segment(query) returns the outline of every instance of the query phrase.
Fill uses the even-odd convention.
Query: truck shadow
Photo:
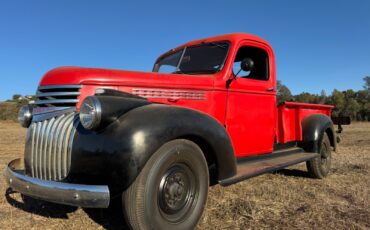
[[[22,195],[12,189],[8,188],[5,192],[5,197],[8,203],[15,208],[20,209],[26,212],[45,217],[51,218],[64,219],[68,219],[68,213],[74,213],[78,208],[76,207],[48,202],[35,199],[34,198]],[[119,199],[111,201],[111,205],[106,209],[83,208],[83,211],[96,223],[100,225],[105,229],[111,230],[120,229],[130,229],[123,218],[121,202]],[[20,194],[21,199],[18,198]]]
[[[22,201],[18,201],[20,200],[15,197],[15,194],[19,194],[19,193],[9,188],[5,191],[5,196],[8,203],[14,207],[23,210],[23,211],[46,217],[64,219],[68,219],[67,214],[75,211],[78,209],[75,207],[57,204],[52,203],[35,199],[31,197],[25,196],[20,194]]]
[[[122,209],[121,199],[115,198],[110,201],[110,205],[107,209],[103,209],[85,208],[83,209],[88,216],[94,221],[98,224],[109,230],[122,229],[130,229],[124,219]]]
[[[307,171],[300,170],[296,169],[283,169],[273,172],[273,174],[278,174],[286,176],[296,177],[311,178]]]

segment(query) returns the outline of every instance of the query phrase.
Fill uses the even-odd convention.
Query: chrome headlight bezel
[[[101,122],[102,110],[101,104],[98,98],[94,96],[87,96],[83,101],[80,107],[80,114],[79,112],[80,121],[82,125],[85,129],[92,130],[98,128]]]
[[[29,127],[32,121],[32,116],[33,118],[32,112],[33,108],[29,105],[23,105],[20,109],[18,113],[18,121],[21,125],[22,127],[27,128]]]

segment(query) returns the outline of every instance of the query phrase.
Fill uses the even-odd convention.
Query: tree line
[[[4,102],[0,102],[0,120],[12,120],[16,121],[21,106],[27,104],[31,101],[35,99],[35,97],[33,96],[23,96],[19,94],[14,94],[11,99],[8,100]]]
[[[363,77],[364,83],[363,90],[355,91],[351,89],[340,91],[336,89],[328,96],[323,89],[320,94],[313,94],[306,92],[301,93],[297,95],[292,95],[288,87],[278,80],[277,87],[277,95],[278,103],[281,103],[285,101],[291,101],[307,103],[322,104],[334,105],[336,107],[333,111],[333,116],[349,116],[352,120],[363,121],[370,121],[370,76]]]

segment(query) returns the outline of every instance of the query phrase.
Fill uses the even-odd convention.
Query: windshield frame
[[[224,58],[220,64],[220,66],[217,70],[210,72],[198,72],[190,73],[192,72],[186,73],[168,73],[171,74],[180,74],[199,75],[203,75],[214,74],[219,72],[222,71],[225,65],[227,58],[228,58],[231,46],[231,42],[228,40],[221,40],[217,41],[208,41],[193,45],[189,46],[185,46],[181,47],[181,49],[172,50],[164,55],[157,59],[153,67],[152,72],[160,73],[162,72],[158,72],[159,68],[158,67],[158,63],[165,58],[175,53],[180,52],[181,52],[181,56],[178,62],[176,67],[176,71],[177,71],[180,65],[187,48],[190,48],[202,46],[212,44],[223,43],[227,43],[227,50]]]

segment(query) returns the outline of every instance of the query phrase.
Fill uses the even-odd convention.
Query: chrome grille
[[[79,91],[81,87],[81,85],[49,85],[45,86],[39,86],[36,95],[36,100],[34,104],[44,107],[46,106],[69,107],[75,107],[79,100],[78,99],[80,93]]]
[[[28,130],[28,137],[25,155],[26,163],[30,175],[35,178],[51,180],[62,180],[67,176],[70,168],[72,144],[75,131],[78,120],[75,112],[54,117],[50,119],[32,123]]]

